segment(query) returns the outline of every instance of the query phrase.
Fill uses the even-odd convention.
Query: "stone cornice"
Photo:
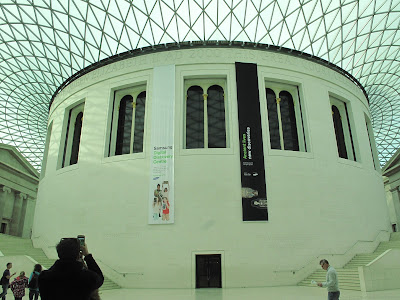
[[[73,82],[84,75],[89,73],[95,70],[114,63],[120,61],[153,53],[187,49],[224,48],[229,48],[255,50],[259,51],[276,52],[300,58],[323,65],[339,73],[354,83],[363,93],[369,103],[368,95],[362,85],[355,77],[345,70],[323,59],[301,51],[274,45],[248,42],[230,41],[199,41],[175,43],[169,43],[149,46],[128,51],[114,55],[92,64],[82,69],[71,76],[60,85],[54,93],[50,101],[49,110],[50,111],[53,101],[61,91]]]
[[[0,169],[4,169],[4,170],[8,171],[13,174],[37,185],[39,182],[39,178],[26,173],[22,171],[17,169],[10,165],[0,161]]]
[[[37,177],[38,180],[39,178],[39,173],[25,158],[17,149],[17,148],[11,145],[4,144],[0,143],[0,149],[3,149],[11,153],[11,154],[21,166],[25,168],[27,173],[24,174],[28,174],[33,177]],[[15,169],[15,168],[3,162],[2,163],[7,165],[12,168],[10,169]],[[22,172],[23,173],[22,171],[18,170],[18,172]]]
[[[388,177],[398,172],[400,172],[400,164],[399,164],[397,165],[396,165],[388,169],[383,172],[383,175]]]

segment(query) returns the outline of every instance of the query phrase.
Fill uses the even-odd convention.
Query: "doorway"
[[[209,254],[205,255],[196,255],[196,288],[222,288],[221,271],[221,254]]]
[[[1,223],[0,233],[5,234],[6,232],[7,224],[5,223]]]

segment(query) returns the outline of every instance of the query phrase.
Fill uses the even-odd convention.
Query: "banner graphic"
[[[260,108],[257,68],[256,64],[243,63],[235,62],[236,72],[237,93],[238,107],[239,134],[240,148],[241,177],[242,189],[242,211],[243,221],[268,221],[268,216],[267,197],[266,188],[264,158]]]
[[[169,224],[174,223],[174,118],[175,84],[175,66],[173,65],[154,67],[153,85],[152,110],[151,133],[150,185],[149,192],[149,207],[148,224]]]

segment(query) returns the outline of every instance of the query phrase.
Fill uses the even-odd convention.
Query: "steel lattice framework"
[[[381,165],[385,164],[398,148],[400,139],[400,0],[175,0],[15,0],[0,0],[0,141],[17,147],[36,169],[40,169],[45,139],[49,101],[56,90],[67,78],[84,68],[111,56],[134,49],[166,43],[179,43],[191,41],[241,41],[267,44],[289,48],[322,58],[350,73],[364,86],[369,97],[374,129]]]

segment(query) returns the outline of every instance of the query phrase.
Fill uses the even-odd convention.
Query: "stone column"
[[[12,218],[11,222],[10,235],[19,236],[19,231],[21,214],[23,205],[23,201],[27,198],[27,195],[23,193],[19,192],[20,193],[15,193],[15,197],[13,209]]]
[[[27,196],[21,201],[23,201],[21,209],[21,213],[20,215],[18,231],[17,235],[21,237],[22,237],[23,233],[24,226],[25,222],[27,206],[27,204],[29,200],[29,196]]]
[[[23,210],[25,214],[23,220],[22,231],[21,236],[24,238],[31,238],[32,232],[33,222],[35,210],[36,202],[36,198],[32,198],[31,196],[28,196],[24,203],[25,204],[26,204],[25,208],[23,208]],[[21,218],[22,220],[22,215]]]
[[[4,214],[4,210],[6,202],[8,199],[8,194],[12,193],[11,192],[11,190],[9,187],[2,185],[4,186],[0,186],[0,222],[2,219]]]

